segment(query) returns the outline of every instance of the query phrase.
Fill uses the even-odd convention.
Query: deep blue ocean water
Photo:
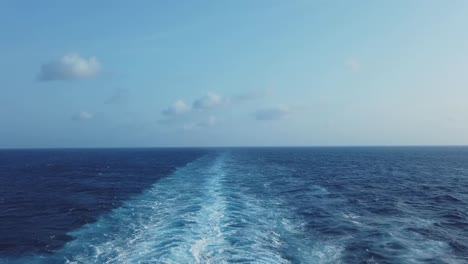
[[[338,148],[252,148],[204,149],[0,150],[0,263],[468,263],[468,147],[404,147]]]

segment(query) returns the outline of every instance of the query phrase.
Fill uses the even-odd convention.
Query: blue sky
[[[419,0],[371,1],[282,1],[276,0],[202,1],[43,1],[0,0],[0,147],[99,147],[324,145],[468,145],[468,1],[460,0],[442,1]]]

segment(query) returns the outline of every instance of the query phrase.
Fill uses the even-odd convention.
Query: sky
[[[0,148],[123,147],[246,146],[468,145],[468,0],[395,0],[389,1],[307,0],[169,1],[165,0],[61,1],[0,0]]]

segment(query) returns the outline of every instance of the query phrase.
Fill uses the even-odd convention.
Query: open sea
[[[125,149],[0,150],[0,263],[201,263],[415,263],[468,263],[468,147],[318,147],[301,148]]]

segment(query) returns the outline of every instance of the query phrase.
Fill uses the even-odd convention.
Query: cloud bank
[[[193,101],[192,104],[187,104],[182,100],[178,100],[167,108],[161,111],[163,118],[158,120],[158,123],[162,125],[176,125],[181,126],[182,129],[189,130],[212,127],[217,124],[217,119],[213,114],[220,114],[224,110],[228,109],[233,111],[239,107],[241,103],[248,101],[252,101],[263,98],[267,95],[267,91],[254,91],[246,93],[240,94],[233,96],[227,97],[217,94],[211,92]],[[260,109],[253,113],[256,120],[276,120],[286,118],[291,114],[291,110],[288,106],[280,106],[262,109]],[[200,114],[206,115],[204,114],[210,114],[207,118],[201,119]],[[223,108],[220,106],[226,106]]]
[[[56,60],[46,63],[42,65],[38,74],[36,78],[40,81],[70,80],[79,80],[90,79],[94,78],[98,76],[101,70],[101,65],[95,57],[85,58],[82,57],[78,54],[72,53],[74,54],[68,54]]]
[[[224,97],[218,94],[214,93],[208,93],[204,96],[194,100],[191,105],[186,104],[183,100],[179,99],[167,108],[161,111],[161,114],[167,117],[174,118],[178,116],[192,112],[196,110],[213,110],[213,109],[223,105],[227,105],[231,103],[238,103],[246,101],[258,99],[264,97],[266,93],[261,91],[256,92],[246,93],[231,97]],[[174,123],[167,120],[160,123]]]

